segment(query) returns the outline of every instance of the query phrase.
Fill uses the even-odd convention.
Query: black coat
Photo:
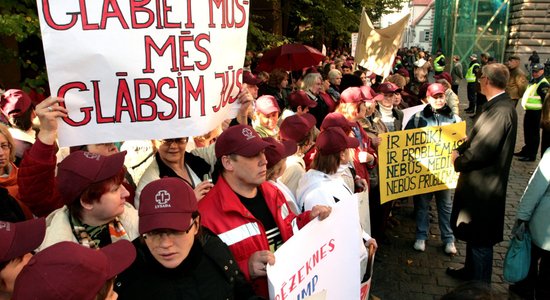
[[[485,104],[482,112],[475,124],[467,141],[458,147],[459,156],[454,163],[455,170],[460,173],[455,193],[451,219],[451,226],[456,238],[478,246],[491,246],[503,240],[504,216],[505,212],[506,192],[510,168],[516,139],[517,125],[517,114],[513,103],[507,94],[501,94]]]
[[[160,299],[164,300],[177,299],[200,299],[204,300],[217,299],[264,299],[254,295],[252,288],[241,273],[237,264],[228,248],[219,238],[206,228],[202,227],[186,259],[177,267],[173,269],[168,269],[163,266],[153,257],[144,241],[139,238],[133,242],[137,252],[137,257],[133,264],[116,278],[114,289],[119,295],[119,300],[128,299]]]

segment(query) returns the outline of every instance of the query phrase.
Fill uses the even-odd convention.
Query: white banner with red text
[[[273,266],[268,265],[267,269],[269,284],[270,299],[278,300],[289,299],[305,299],[309,297],[338,300],[343,299],[360,299],[360,233],[358,205],[354,198],[340,200],[333,208],[329,217],[323,221],[313,220],[286,242],[275,252],[276,262]]]
[[[59,141],[61,146],[68,146],[129,140],[156,139],[201,135],[216,127],[225,119],[234,117],[236,113],[236,96],[242,86],[242,68],[245,55],[249,8],[249,0],[222,1],[218,0],[192,1],[159,0],[99,1],[65,1],[37,0],[39,16],[51,94],[66,99],[62,103],[70,113],[60,122]]]

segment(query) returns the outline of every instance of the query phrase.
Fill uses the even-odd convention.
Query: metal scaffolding
[[[469,62],[468,58],[472,53],[479,54],[485,52],[492,56],[498,61],[503,61],[508,35],[509,0],[437,0],[435,4],[434,29],[432,44],[432,50],[441,49],[448,59],[453,55],[459,55],[463,64],[467,65]]]

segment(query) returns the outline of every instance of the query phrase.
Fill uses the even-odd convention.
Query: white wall
[[[410,13],[409,25],[406,29],[405,35],[403,39],[403,47],[410,47],[415,46],[423,48],[428,51],[431,51],[433,28],[433,15],[434,10],[433,7],[413,29],[412,25],[415,19],[417,19],[422,13],[425,10],[426,6],[421,6],[411,7],[406,3],[401,11],[382,16],[380,22],[382,29],[398,21],[406,15]],[[429,32],[429,39],[425,41],[425,33]]]

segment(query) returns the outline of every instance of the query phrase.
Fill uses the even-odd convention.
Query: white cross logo
[[[0,222],[0,230],[6,229],[4,230],[9,231],[10,231],[10,224],[6,222]]]
[[[88,152],[84,152],[84,156],[89,159],[94,159],[99,161],[100,157],[100,155],[98,154]]]
[[[248,128],[244,128],[243,130],[242,128],[242,133],[247,139],[248,140],[253,139],[251,138],[255,138],[254,133]]]
[[[170,200],[170,193],[169,193],[165,190],[161,190],[159,191],[158,191],[155,197],[155,201],[160,205],[163,205],[169,202]]]

